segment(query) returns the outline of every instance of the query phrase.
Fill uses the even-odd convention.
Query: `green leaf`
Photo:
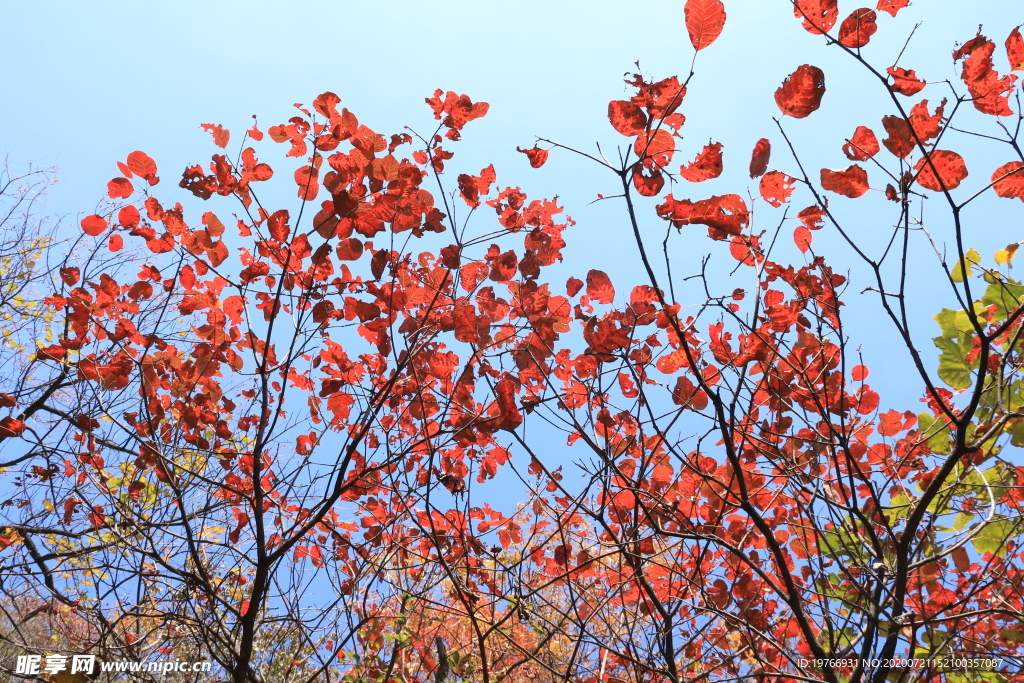
[[[1024,643],[1024,630],[1013,628],[1000,629],[1000,636],[1006,643],[1017,644]]]
[[[986,524],[972,541],[975,548],[979,553],[989,552],[1001,556],[1006,553],[1005,542],[1014,535],[1016,525],[1013,520],[1005,519],[999,519]]]
[[[995,282],[989,285],[981,299],[981,303],[986,307],[996,305],[994,321],[1001,321],[1006,319],[1019,305],[1024,293],[1024,286],[1013,280]]]
[[[968,513],[958,513],[954,522],[954,531],[961,531],[973,521],[975,515]]]
[[[973,337],[962,333],[955,338],[935,337],[933,341],[936,347],[940,349],[938,375],[947,385],[954,389],[965,389],[970,387],[973,382],[971,365],[965,360],[973,348]]]
[[[1014,446],[1024,446],[1024,420],[1016,419],[1010,427],[1011,439],[1011,444]]]
[[[919,427],[922,434],[927,437],[930,450],[937,454],[948,454],[951,452],[949,440],[950,438],[950,431],[943,418],[937,418],[926,412],[923,412],[918,415]]]
[[[965,311],[961,310],[955,310],[943,308],[934,318],[939,325],[942,332],[942,337],[948,339],[956,338],[961,332],[966,333],[973,333],[974,330]]]

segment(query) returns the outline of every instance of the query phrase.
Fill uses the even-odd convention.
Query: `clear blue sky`
[[[185,199],[174,186],[184,165],[208,159],[213,147],[199,123],[221,123],[239,134],[257,113],[264,127],[291,117],[291,105],[332,89],[366,123],[382,133],[399,132],[404,124],[426,130],[431,120],[423,99],[436,88],[456,90],[491,103],[491,114],[470,126],[457,155],[471,172],[495,161],[500,184],[521,185],[532,195],[560,195],[579,225],[571,235],[574,274],[593,267],[611,270],[620,259],[618,207],[585,204],[598,192],[613,192],[612,182],[578,160],[554,155],[546,168],[534,172],[514,149],[542,135],[580,146],[623,143],[604,118],[607,101],[623,97],[622,75],[639,59],[643,72],[656,77],[687,73],[692,53],[683,24],[682,0],[655,0],[639,4],[598,0],[521,0],[515,3],[486,3],[463,0],[326,1],[309,3],[221,0],[56,2],[5,2],[0,147],[16,162],[58,166],[60,182],[51,193],[47,210],[58,216],[93,212],[119,159],[141,148],[158,160],[167,198]],[[690,158],[710,139],[725,142],[727,174],[718,180],[684,188],[695,199],[751,187],[745,171],[752,143],[764,135],[776,141],[775,166],[791,171],[770,117],[777,115],[771,93],[794,67],[807,62],[825,67],[829,90],[821,109],[806,120],[786,122],[814,168],[848,165],[838,148],[858,123],[875,126],[886,108],[863,105],[864,76],[799,27],[785,0],[725,0],[729,17],[721,39],[699,55],[696,76],[683,109],[688,119],[680,156]],[[1000,46],[1011,26],[1024,20],[1024,8],[1007,0],[918,0],[895,19],[881,13],[879,30],[865,54],[887,66],[916,22],[923,22],[901,63],[932,81],[956,76],[950,55],[954,41],[971,39],[979,23]],[[986,255],[1021,235],[997,217],[1018,207],[997,204],[970,242]],[[850,255],[837,245],[830,257],[842,270]],[[978,181],[1004,160],[1001,152],[971,180]],[[866,351],[871,361],[885,365],[887,351]],[[841,17],[861,5],[840,0]],[[829,237],[820,232],[815,246],[830,246]],[[664,231],[663,223],[653,220],[650,230]],[[696,233],[702,252],[709,244]]]

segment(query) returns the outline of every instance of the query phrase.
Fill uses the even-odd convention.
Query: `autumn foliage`
[[[810,63],[779,75],[773,133],[730,159],[722,142],[692,143],[682,137],[690,79],[627,74],[628,93],[607,106],[608,142],[619,145],[618,163],[543,137],[522,146],[519,169],[456,169],[455,152],[490,107],[466,94],[438,90],[425,99],[430,132],[379,133],[327,91],[284,123],[238,131],[203,123],[216,149],[208,163],[189,165],[174,189],[146,152],[131,152],[106,186],[108,208],[80,220],[80,257],[67,257],[42,305],[57,320],[50,338],[32,339],[30,363],[6,378],[0,394],[0,456],[12,492],[0,532],[3,590],[75,617],[84,649],[109,659],[210,658],[231,681],[429,681],[446,666],[463,681],[681,682],[686,681],[1021,681],[1024,628],[1022,317],[1024,286],[1011,276],[1015,242],[986,260],[969,243],[990,226],[973,209],[987,199],[1015,217],[1024,189],[1016,70],[1024,70],[1024,40],[1014,27],[1002,47],[980,33],[955,48],[959,82],[928,82],[907,65],[874,62],[870,43],[909,2],[889,0],[842,14],[835,0],[795,0],[793,21],[871,77],[890,114],[826,136],[838,168],[810,168],[792,134],[841,84]],[[633,269],[611,274],[573,261],[574,224],[555,199],[531,197],[503,179],[555,162],[565,169],[596,163],[615,185],[616,196],[602,197],[636,258]],[[863,289],[898,344],[899,381],[920,387],[921,406],[890,406],[857,349],[878,339],[847,321],[843,298]],[[728,23],[722,0],[687,0],[681,16],[699,68]],[[930,300],[915,299],[913,255],[938,244]],[[724,177],[730,161],[749,182],[710,197],[700,183]],[[1006,161],[989,167],[972,145],[977,134],[994,141]],[[872,233],[857,223],[866,205],[889,218]],[[680,266],[682,249],[708,252],[695,275]],[[519,505],[504,506],[495,490],[523,489]],[[550,275],[560,263],[576,274],[566,280]],[[939,327],[920,325],[922,305]]]

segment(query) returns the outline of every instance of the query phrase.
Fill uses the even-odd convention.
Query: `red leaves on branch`
[[[756,143],[752,153],[749,169],[749,174],[752,179],[762,175],[766,172],[770,158],[771,150],[771,145],[769,139],[763,138]]]
[[[762,198],[774,207],[779,207],[788,201],[794,190],[794,185],[795,179],[788,175],[779,171],[771,171],[763,176],[759,184],[759,191]]]
[[[839,32],[838,40],[841,45],[853,49],[860,48],[866,45],[877,30],[876,15],[875,11],[868,8],[861,8],[853,11],[842,23]]]
[[[948,150],[934,150],[918,160],[913,169],[918,173],[917,181],[921,186],[934,191],[950,190],[954,189],[967,177],[968,173],[964,159],[958,153]]]
[[[708,143],[692,162],[680,168],[680,176],[689,182],[700,182],[719,177],[723,171],[722,150],[722,143]]]
[[[789,76],[775,93],[775,100],[778,107],[784,114],[796,118],[805,118],[820,107],[821,101],[825,91],[824,74],[818,67],[806,64],[801,66]]]
[[[996,116],[1008,116],[1013,114],[1013,110],[1009,107],[1008,99],[1016,82],[1016,76],[1008,75],[1001,78],[994,69],[992,55],[996,46],[984,36],[979,34],[954,52],[953,57],[955,61],[964,60],[961,73],[961,77],[972,97],[975,108],[984,113]]]
[[[887,73],[893,78],[892,90],[906,96],[913,96],[922,90],[928,84],[918,78],[915,71],[892,66],[887,68]]]
[[[535,146],[533,148],[523,149],[517,147],[517,151],[526,154],[529,160],[531,167],[536,168],[542,167],[548,158],[549,150],[542,149]]]
[[[637,88],[639,92],[631,98],[632,102],[646,109],[647,115],[651,120],[662,119],[667,119],[681,104],[686,93],[685,87],[681,84],[676,76],[669,77],[660,81],[649,83],[640,74],[634,74],[632,80],[626,80],[626,83]]]
[[[695,50],[699,51],[711,45],[719,36],[723,30],[726,19],[726,14],[724,6],[721,0],[687,0],[684,6],[685,23],[691,43]]]
[[[452,91],[444,92],[438,88],[433,96],[425,100],[432,110],[436,119],[442,120],[442,124],[449,129],[445,136],[450,140],[460,140],[460,132],[469,121],[482,117],[489,111],[489,104],[485,102],[473,103],[468,96],[464,94],[460,95]]]
[[[804,29],[813,34],[826,33],[831,30],[838,19],[838,11],[837,0],[795,0],[794,5],[794,15],[802,20],[802,25]]]
[[[1018,198],[1024,201],[1024,162],[1015,161],[1003,165],[996,169],[991,178],[995,192],[999,196],[1005,198]]]
[[[820,229],[823,225],[823,212],[820,206],[814,206],[807,207],[799,212],[797,217],[801,224],[794,231],[794,242],[800,251],[804,253],[809,250],[811,244],[813,239],[811,231]]]
[[[843,146],[842,150],[848,159],[855,161],[863,161],[871,158],[881,150],[877,139],[874,133],[871,129],[864,126],[858,126],[853,135]]]
[[[886,12],[895,17],[900,10],[907,7],[910,3],[910,0],[879,0],[876,6],[876,10]]]
[[[862,196],[869,190],[868,179],[866,171],[858,165],[854,164],[843,170],[822,169],[820,177],[821,185],[823,189],[851,198],[856,198]]]

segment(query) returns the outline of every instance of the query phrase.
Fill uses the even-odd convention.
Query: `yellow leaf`
[[[954,282],[963,282],[966,277],[970,277],[973,273],[972,266],[976,265],[980,262],[981,258],[977,251],[972,248],[963,257],[952,270],[951,277]]]
[[[1017,250],[1022,243],[1019,242],[1010,244],[1004,249],[997,251],[994,256],[996,262],[1000,265],[1006,264],[1012,267],[1012,262]]]

